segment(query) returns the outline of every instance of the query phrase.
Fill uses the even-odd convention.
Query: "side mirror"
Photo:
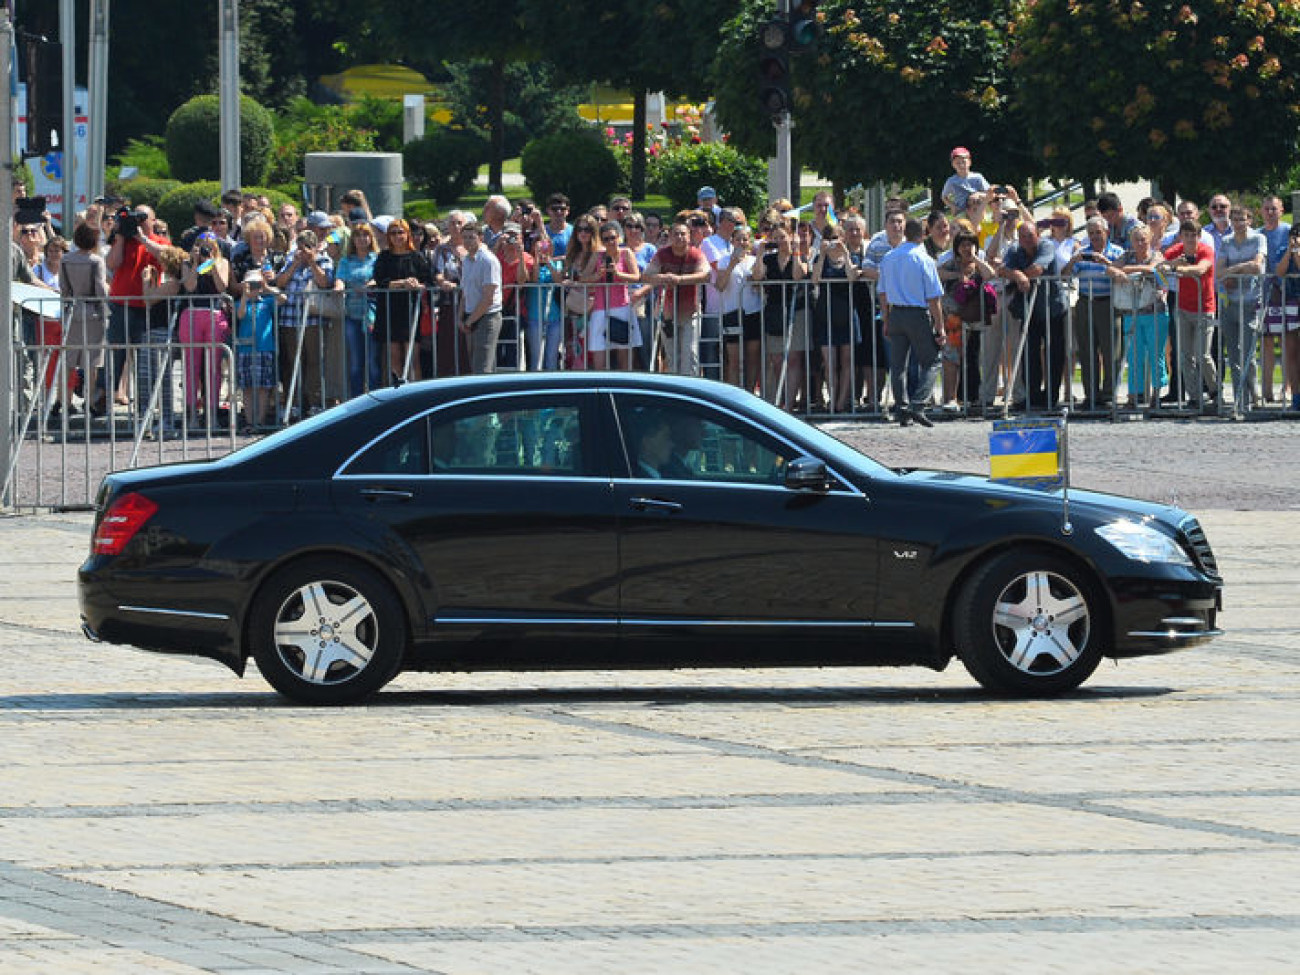
[[[819,459],[807,456],[793,458],[786,466],[784,483],[788,489],[824,492],[829,490],[831,481],[824,462]]]

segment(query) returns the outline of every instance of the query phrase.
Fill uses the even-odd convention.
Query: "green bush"
[[[603,203],[618,190],[621,178],[619,163],[599,132],[591,128],[558,131],[531,141],[524,148],[521,160],[521,169],[535,200],[545,200],[551,193],[562,192],[570,198],[573,214],[581,213],[598,203]]]
[[[117,196],[130,201],[134,205],[147,205],[157,211],[161,200],[166,194],[182,185],[179,180],[161,179],[139,177],[126,180],[110,180],[106,182],[106,195]]]
[[[113,168],[134,167],[137,171],[137,176],[158,179],[168,179],[171,175],[163,137],[156,135],[147,135],[141,138],[130,138],[124,149],[114,156],[112,164]]]
[[[480,166],[488,160],[490,148],[486,140],[469,130],[439,126],[420,139],[407,144],[403,149],[405,179],[420,193],[431,197],[441,206],[449,206],[472,187]]]
[[[433,200],[421,199],[412,199],[404,201],[403,216],[409,220],[417,220],[423,222],[438,219],[439,209]]]
[[[220,104],[216,95],[202,95],[191,99],[173,113],[166,126],[166,153],[172,177],[188,182],[220,178]],[[240,137],[241,181],[247,184],[260,184],[265,180],[270,164],[275,142],[272,118],[267,110],[247,96],[240,96]]]
[[[275,116],[275,148],[273,152],[267,181],[273,185],[302,181],[305,159],[306,153],[351,151],[360,152],[376,151],[376,131],[353,109],[338,105],[318,105],[305,98],[299,97],[292,100],[282,113]]]
[[[676,208],[682,209],[696,206],[698,188],[708,185],[716,189],[720,205],[740,207],[751,220],[765,203],[767,195],[767,167],[765,161],[744,155],[724,143],[702,143],[672,147],[662,154],[659,169],[659,190],[670,199]]]
[[[175,238],[179,238],[180,234],[193,225],[193,213],[195,204],[200,200],[206,200],[220,206],[219,202],[222,190],[219,181],[211,180],[180,184],[162,197],[155,207],[156,215],[167,222]]]

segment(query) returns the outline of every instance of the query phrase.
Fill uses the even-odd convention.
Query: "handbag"
[[[327,325],[342,321],[344,317],[344,291],[334,289],[322,289],[313,285],[305,289],[304,306],[305,317],[321,319]]]
[[[1300,301],[1293,301],[1289,300],[1283,304],[1270,304],[1265,308],[1263,318],[1263,327],[1265,332],[1271,334],[1281,334],[1285,331],[1300,329]]]
[[[1112,286],[1112,307],[1115,311],[1132,313],[1151,308],[1156,303],[1158,295],[1157,290],[1151,278],[1141,274],[1134,274],[1115,281]]]
[[[590,315],[595,301],[595,294],[585,287],[575,286],[568,289],[565,298],[565,310],[574,316],[586,317]]]
[[[609,345],[626,346],[630,344],[630,319],[615,317],[612,311],[607,320],[607,341]]]

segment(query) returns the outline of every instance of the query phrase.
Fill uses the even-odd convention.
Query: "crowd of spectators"
[[[1094,408],[1198,409],[1244,411],[1289,393],[1291,409],[1300,410],[1300,232],[1282,221],[1281,199],[1265,196],[1256,230],[1249,210],[1216,193],[1204,226],[1195,203],[1144,200],[1132,216],[1109,191],[1086,204],[1081,228],[1063,205],[1037,219],[1012,185],[993,184],[973,169],[970,151],[957,147],[939,209],[917,221],[900,199],[886,201],[882,228],[872,235],[860,213],[837,210],[830,192],[818,193],[807,211],[777,200],[754,219],[702,186],[696,207],[667,216],[638,212],[625,196],[575,215],[563,193],[544,201],[490,196],[479,217],[458,209],[427,223],[372,213],[363,193],[345,193],[336,212],[310,211],[234,191],[194,207],[193,226],[175,235],[146,207],[102,200],[78,215],[68,241],[23,210],[15,227],[14,276],[64,299],[59,316],[24,315],[23,341],[29,348],[60,348],[68,383],[53,383],[47,406],[54,415],[67,403],[99,416],[119,407],[192,426],[233,419],[255,429],[305,416],[382,385],[414,379],[511,369],[638,369],[721,378],[798,412],[892,411],[898,422],[928,424],[931,407],[977,415],[991,408],[1049,411],[1074,403]]]

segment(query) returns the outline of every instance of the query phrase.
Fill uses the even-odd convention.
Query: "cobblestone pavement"
[[[988,699],[962,671],[880,670],[405,676],[367,707],[320,711],[284,705],[254,674],[241,681],[212,664],[89,644],[78,635],[72,577],[88,543],[86,514],[0,519],[0,650],[6,663],[0,704],[0,972],[192,972],[694,973],[852,971],[1294,973],[1300,950],[1300,641],[1295,628],[1297,513],[1200,511],[1228,581],[1225,639],[1187,653],[1104,666],[1078,694],[1048,703]],[[917,431],[877,432],[881,444]]]

